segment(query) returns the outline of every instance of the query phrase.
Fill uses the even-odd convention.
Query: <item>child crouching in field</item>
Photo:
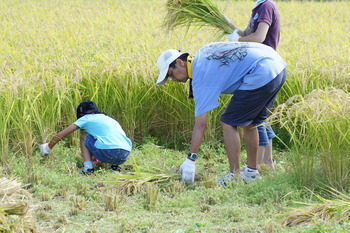
[[[80,145],[81,151],[84,161],[84,166],[82,170],[82,174],[87,174],[94,173],[92,158],[92,155],[101,162],[110,164],[112,170],[120,171],[119,165],[125,163],[129,156],[132,146],[132,142],[126,135],[119,123],[112,118],[100,112],[96,104],[92,101],[84,101],[77,107],[77,119],[74,123],[58,133],[52,138],[50,142],[40,145],[40,150],[41,154],[49,154],[55,145],[64,137],[75,131],[79,128],[83,130],[80,137]]]

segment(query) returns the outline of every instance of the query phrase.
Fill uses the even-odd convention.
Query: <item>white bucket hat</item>
[[[160,71],[156,84],[160,85],[164,85],[168,78],[167,79],[168,68],[169,70],[169,65],[174,61],[181,55],[184,54],[179,51],[174,49],[169,49],[161,54],[159,58],[158,57],[157,65]]]

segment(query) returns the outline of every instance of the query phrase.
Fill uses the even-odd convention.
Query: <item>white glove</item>
[[[232,24],[231,20],[225,15],[223,15],[226,21],[230,24]]]
[[[236,29],[230,34],[226,34],[227,37],[229,41],[234,42],[239,41],[237,40],[241,37],[238,33],[239,29],[238,28]]]
[[[195,171],[195,161],[189,160],[191,159],[186,159],[182,165],[180,166],[181,180],[182,182],[189,183],[194,183]]]
[[[44,143],[46,144],[41,144],[40,147],[40,153],[43,155],[49,154],[52,149],[49,148],[48,143]]]

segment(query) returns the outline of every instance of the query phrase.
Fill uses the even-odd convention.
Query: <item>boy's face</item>
[[[182,59],[177,59],[174,67],[170,67],[168,70],[168,78],[176,82],[186,82],[189,77],[188,78],[187,67],[187,63],[181,60]]]

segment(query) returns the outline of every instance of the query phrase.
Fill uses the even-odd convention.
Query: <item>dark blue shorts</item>
[[[92,135],[88,134],[87,134],[85,138],[84,144],[88,149],[92,155],[100,161],[104,163],[107,163],[115,165],[120,165],[126,162],[129,156],[130,153],[131,152],[123,149],[100,149],[96,148],[94,144],[95,144],[96,140]]]
[[[276,136],[273,130],[269,124],[264,123],[263,125],[260,125],[256,128],[258,128],[259,138],[259,146],[268,146],[270,144],[269,141],[271,139],[275,137],[277,137]]]
[[[282,87],[286,79],[286,69],[285,69],[271,81],[267,84],[257,89],[253,90],[237,90],[234,94],[230,101],[226,109],[222,115],[220,119],[222,122],[233,126],[248,126],[249,124],[253,124],[258,125],[264,122],[267,118],[273,105],[276,98],[278,92]]]

